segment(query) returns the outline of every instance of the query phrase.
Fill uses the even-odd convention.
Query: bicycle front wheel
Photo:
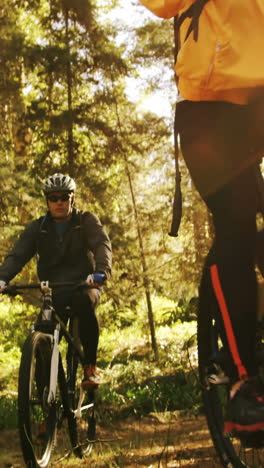
[[[198,317],[198,351],[199,371],[204,408],[208,426],[214,445],[223,466],[228,467],[240,468],[242,467],[259,468],[264,466],[264,436],[263,432],[253,433],[251,437],[235,437],[231,434],[223,434],[224,424],[227,414],[227,408],[229,396],[229,390],[228,379],[224,372],[225,367],[226,357],[216,323],[210,313],[206,311],[200,311]]]
[[[45,468],[49,462],[54,442],[56,431],[56,408],[55,403],[48,404],[47,400],[49,387],[51,356],[51,341],[49,336],[40,332],[34,332],[29,336],[25,342],[22,352],[19,374],[18,395],[18,420],[21,446],[26,466],[32,468]]]

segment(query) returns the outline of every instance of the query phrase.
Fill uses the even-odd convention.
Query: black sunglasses
[[[71,196],[71,194],[70,193],[66,193],[58,196],[56,195],[50,195],[47,197],[48,201],[56,203],[54,202],[56,202],[60,200],[60,201],[65,202],[70,200]]]

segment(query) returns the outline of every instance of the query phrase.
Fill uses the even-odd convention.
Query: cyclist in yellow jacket
[[[215,240],[206,260],[200,290],[200,310],[203,311],[209,296],[230,360],[229,376],[231,381],[229,429],[239,431],[256,431],[264,427],[264,386],[257,374],[256,351],[256,331],[257,285],[254,267],[256,244],[256,231],[257,193],[255,179],[255,163],[264,153],[264,1],[257,0],[140,0],[143,5],[162,18],[169,18],[178,15],[180,49],[177,58],[176,71],[178,78],[177,126],[179,130],[182,153],[196,187],[213,215],[215,231]]]

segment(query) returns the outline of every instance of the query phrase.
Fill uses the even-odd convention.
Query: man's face
[[[53,192],[47,195],[47,202],[50,213],[55,222],[64,222],[70,219],[72,211],[72,202],[74,197],[73,193],[66,192],[62,192],[56,191],[58,192]]]

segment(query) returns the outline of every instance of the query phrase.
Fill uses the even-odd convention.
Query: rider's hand
[[[0,280],[0,292],[1,294],[3,290],[4,290],[6,286],[6,282],[2,280]]]
[[[106,279],[106,275],[103,273],[94,273],[87,276],[86,283],[91,286],[93,285],[98,286],[102,286]]]
[[[103,273],[94,273],[87,276],[86,282],[91,288],[91,286],[95,288],[89,289],[88,289],[87,293],[94,307],[98,304],[100,298],[101,292],[101,288],[103,284],[106,280],[106,275]]]

